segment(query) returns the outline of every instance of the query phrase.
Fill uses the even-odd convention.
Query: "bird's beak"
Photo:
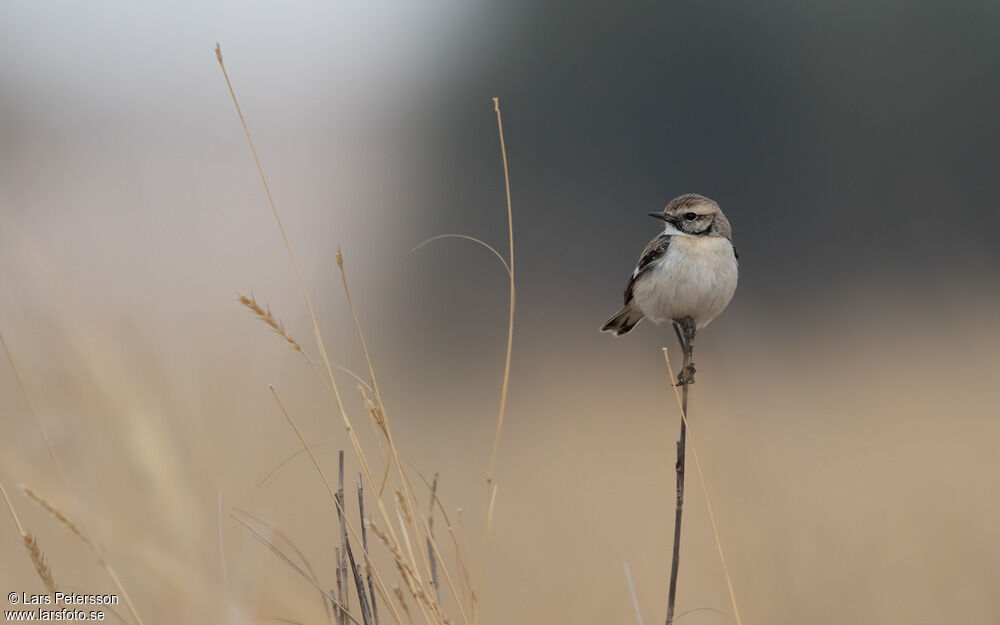
[[[664,221],[670,221],[670,218],[664,213],[660,211],[653,212],[649,212],[648,215],[655,218],[660,219]]]

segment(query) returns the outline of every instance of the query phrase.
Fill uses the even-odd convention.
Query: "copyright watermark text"
[[[3,610],[3,621],[61,621],[65,622],[104,621],[106,616],[105,611],[95,607],[118,605],[120,599],[115,594],[96,594],[57,592],[51,594],[35,594],[15,591],[7,593],[7,602],[18,609]]]

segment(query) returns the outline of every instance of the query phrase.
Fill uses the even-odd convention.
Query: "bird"
[[[645,317],[657,324],[667,321],[672,322],[682,343],[692,342],[696,331],[705,327],[727,307],[736,290],[738,278],[738,253],[733,243],[730,223],[716,202],[702,195],[692,193],[673,198],[663,210],[647,214],[665,222],[664,230],[647,244],[625,287],[624,306],[601,327],[601,331],[620,336],[626,334]],[[693,369],[680,375],[679,382],[693,381]]]

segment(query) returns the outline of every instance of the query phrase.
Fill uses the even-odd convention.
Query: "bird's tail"
[[[612,332],[616,337],[627,333],[640,321],[644,318],[643,312],[633,305],[627,305],[606,322],[601,328],[601,332]]]

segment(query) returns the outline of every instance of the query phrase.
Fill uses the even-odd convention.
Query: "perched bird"
[[[735,292],[738,274],[738,254],[732,243],[731,225],[716,202],[699,194],[685,194],[674,199],[661,211],[648,214],[666,222],[666,228],[646,246],[625,288],[623,308],[604,324],[601,329],[619,336],[628,332],[644,317],[656,323],[670,321],[674,323],[679,335],[692,341],[696,331],[706,326],[725,309]]]

